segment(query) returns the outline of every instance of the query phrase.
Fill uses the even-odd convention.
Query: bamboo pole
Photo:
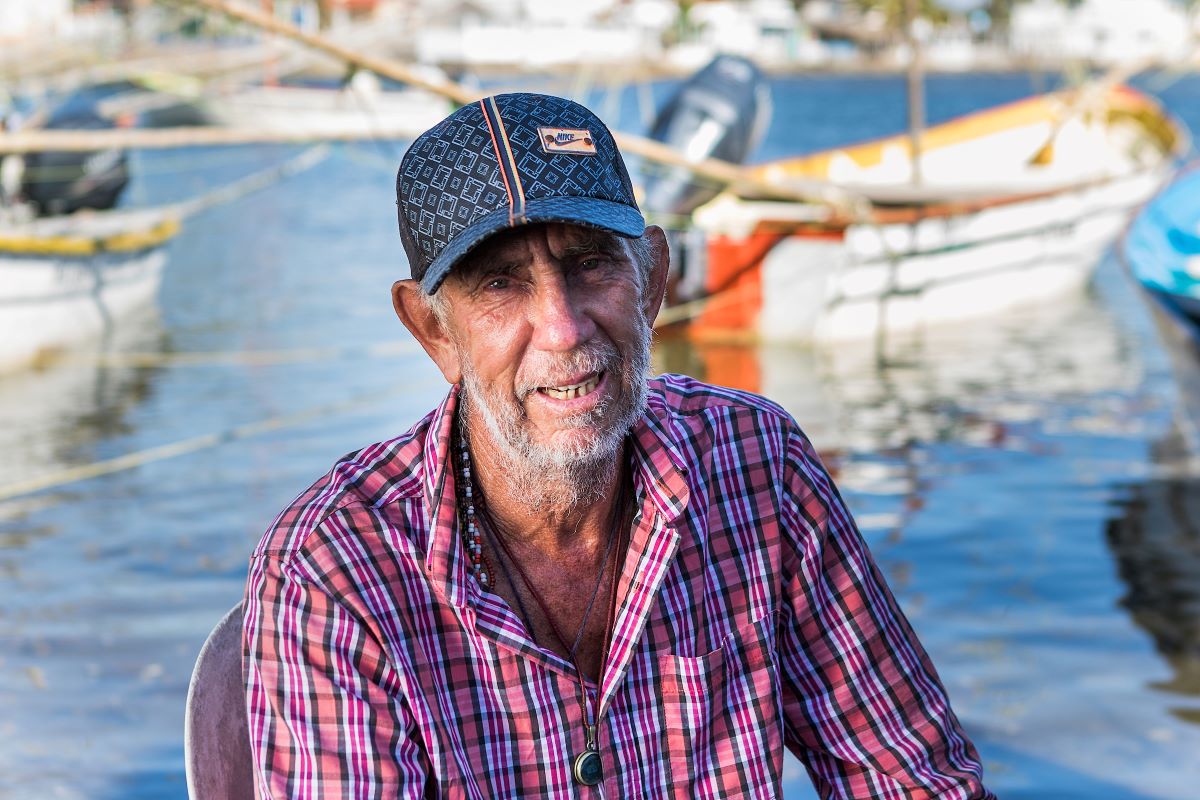
[[[48,151],[63,152],[70,151],[83,152],[113,148],[138,149],[157,149],[255,144],[298,144],[325,141],[344,142],[411,138],[419,132],[412,129],[378,129],[348,128],[342,131],[266,130],[248,130],[218,127],[174,127],[168,128],[84,130],[34,129],[0,135],[0,154],[21,154]],[[650,139],[614,132],[614,138],[623,150],[665,165],[689,169],[701,176],[732,187],[737,192],[774,200],[813,203],[832,206],[848,214],[860,202],[858,198],[830,184],[799,179],[789,180],[786,184],[761,180],[742,167],[715,159],[693,162],[671,147]]]
[[[197,6],[249,24],[266,32],[277,34],[329,55],[355,67],[441,95],[461,104],[466,104],[480,98],[480,94],[452,81],[431,77],[397,61],[369,55],[338,44],[323,36],[306,32],[290,24],[246,6],[223,0],[158,0],[169,4]]]
[[[732,187],[739,192],[773,199],[830,206],[848,216],[861,209],[863,201],[832,184],[813,180],[800,180],[781,182],[764,180],[744,167],[715,159],[689,160],[677,151],[661,143],[628,133],[614,132],[614,138],[621,149],[651,161],[689,169],[695,174]],[[223,0],[159,0],[159,1],[200,7],[252,25],[262,30],[280,35],[342,60],[352,66],[438,94],[460,104],[467,104],[481,98],[481,93],[449,80],[433,79],[397,61],[367,55],[336,44],[321,36],[309,33],[246,6]]]
[[[410,138],[416,133],[410,128],[400,130],[349,128],[342,131],[324,131],[247,130],[217,127],[175,127],[171,128],[84,130],[55,129],[51,130],[35,129],[0,135],[0,154],[41,152],[90,151],[112,148],[155,149],[256,144],[298,144],[322,141],[348,141]]]
[[[256,131],[200,127],[182,127],[157,129],[124,129],[93,131],[53,130],[30,130],[0,135],[0,154],[48,151],[85,151],[109,148],[142,148],[151,149],[267,143],[304,143],[316,141],[352,141],[366,139],[412,138],[414,130],[352,130],[319,133],[303,131]],[[743,166],[716,159],[691,160],[673,148],[653,140],[627,133],[613,132],[614,138],[622,150],[660,164],[688,169],[696,175],[726,185],[741,194],[781,201],[807,203],[828,207],[827,219],[859,217],[869,205],[863,198],[827,182],[809,179],[766,180]],[[165,2],[198,6],[295,41],[359,68],[429,91],[464,105],[480,98],[480,93],[455,82],[430,77],[396,61],[360,53],[245,6],[222,0],[159,0]]]
[[[921,166],[922,147],[922,138],[925,120],[924,80],[921,45],[916,32],[915,27],[919,18],[918,0],[905,0],[904,29],[909,52],[909,61],[907,67],[907,94],[911,171],[911,183],[920,186],[923,182]]]

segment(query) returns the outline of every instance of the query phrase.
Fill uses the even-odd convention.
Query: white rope
[[[410,340],[395,340],[364,346],[281,349],[274,350],[160,352],[122,352],[87,354],[61,354],[49,362],[56,367],[63,366],[114,369],[210,366],[215,365],[244,366],[263,366],[344,361],[367,358],[384,358],[417,354],[423,351],[418,344]]]
[[[330,154],[330,147],[327,143],[311,147],[280,165],[265,169],[174,206],[175,211],[184,219],[215,206],[231,202],[253,192],[263,189],[286,178],[307,170],[324,160]]]
[[[383,392],[372,392],[337,402],[315,406],[295,413],[275,416],[262,420],[233,427],[223,431],[193,437],[176,442],[149,448],[109,459],[64,469],[16,482],[0,487],[0,502],[11,500],[38,492],[124,471],[233,442],[292,427],[333,414],[342,413],[357,407],[366,405],[384,396],[392,394],[397,390],[393,387]],[[405,391],[411,391],[415,384],[406,384]],[[433,381],[424,381],[414,386],[427,385]]]

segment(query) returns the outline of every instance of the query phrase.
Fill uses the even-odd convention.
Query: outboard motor
[[[719,55],[685,82],[658,113],[650,132],[650,138],[671,146],[691,160],[714,158],[736,164],[743,163],[765,134],[771,115],[770,89],[766,78],[753,62],[740,56]],[[644,207],[652,213],[686,216],[718,194],[723,187],[696,176],[684,168],[647,165],[644,171]]]
[[[649,137],[672,147],[690,160],[715,158],[736,164],[743,163],[764,136],[772,113],[769,83],[754,63],[744,57],[720,55],[685,82],[658,113]],[[706,294],[707,242],[702,231],[686,229],[686,217],[725,188],[682,167],[669,167],[659,164],[645,164],[643,206],[651,215],[659,214],[670,244],[669,294],[673,301],[688,301]]]
[[[81,209],[109,209],[115,206],[129,179],[127,152],[121,149],[110,149],[82,152],[40,152],[27,155],[22,189],[25,197],[35,208],[39,216],[70,214]],[[98,130],[115,128],[114,122],[99,113],[98,102],[112,92],[85,90],[72,96],[52,113],[43,129]]]

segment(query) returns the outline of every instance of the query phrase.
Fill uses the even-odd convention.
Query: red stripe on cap
[[[504,165],[501,161],[503,155],[500,147],[498,143],[496,133],[491,122],[486,103],[490,98],[479,101],[482,112],[490,134],[494,149],[496,153],[500,173],[508,195],[508,200],[510,208],[509,213],[509,224],[511,227],[514,223],[514,195],[511,187],[508,181]]]
[[[512,195],[513,203],[515,207],[515,216],[519,216],[524,223],[525,207],[525,201],[522,183],[514,156],[512,152],[503,118],[493,97],[488,97],[487,101],[490,105],[495,115],[496,122],[500,130],[500,139],[504,147],[503,154],[509,167],[516,190]],[[514,222],[510,212],[510,225]]]

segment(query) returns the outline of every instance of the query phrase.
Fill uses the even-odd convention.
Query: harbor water
[[[401,143],[340,146],[309,172],[195,217],[172,244],[158,302],[100,343],[40,369],[0,375],[0,491],[43,476],[45,484],[0,500],[0,798],[184,798],[183,707],[192,663],[208,630],[241,596],[250,549],[277,512],[343,453],[402,431],[439,401],[448,387],[392,314],[388,287],[407,271],[395,224],[393,181]],[[667,337],[656,346],[655,367],[762,392],[791,410],[825,457],[892,587],[932,656],[963,723],[980,748],[990,787],[1004,798],[1200,798],[1200,478],[1179,466],[1177,428],[1188,407],[1141,298],[1112,256],[1105,257],[1087,294],[903,341],[820,349],[779,346],[697,345]],[[756,161],[898,131],[906,124],[903,79],[892,75],[776,78],[772,125]],[[255,146],[136,154],[128,206],[175,201],[286,158],[295,148]],[[933,121],[1049,89],[1049,80],[1024,74],[930,77],[926,102]],[[1200,78],[1157,75],[1139,81],[1195,130],[1200,130]],[[669,85],[594,94],[593,107],[638,131],[647,95],[661,99]],[[798,761],[788,756],[784,797],[794,800],[816,797]]]

